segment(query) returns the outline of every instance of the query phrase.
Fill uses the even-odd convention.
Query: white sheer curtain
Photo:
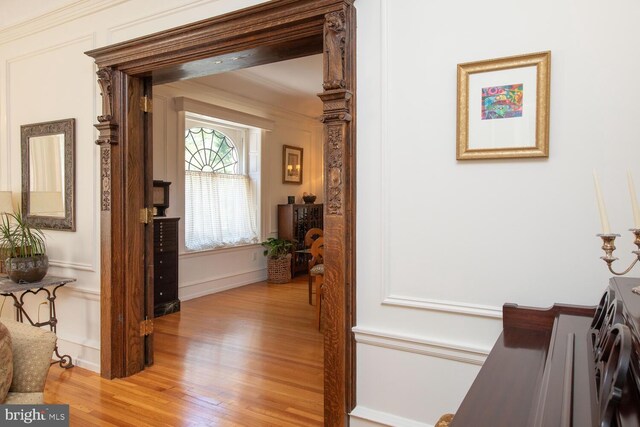
[[[255,202],[253,203],[252,187],[248,176],[195,171],[185,171],[185,242],[187,250],[194,251],[246,244],[258,243]]]

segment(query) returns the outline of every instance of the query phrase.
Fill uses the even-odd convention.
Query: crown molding
[[[319,124],[319,117],[315,117],[311,116],[279,106],[253,99],[222,89],[199,82],[191,80],[184,80],[182,81],[174,82],[163,85],[177,90],[192,90],[197,93],[207,92],[213,94],[218,98],[236,104],[241,104],[250,107],[269,110],[268,117],[264,118],[268,120],[272,118],[284,118],[294,122],[299,121],[307,123],[308,125]]]
[[[66,23],[85,16],[97,13],[102,10],[110,8],[129,1],[130,0],[78,0],[74,2],[44,14],[35,17],[0,29],[0,45],[23,38]]]

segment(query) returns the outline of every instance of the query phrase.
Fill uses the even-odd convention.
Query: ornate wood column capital
[[[115,71],[111,68],[101,68],[97,71],[98,83],[100,87],[102,100],[102,114],[97,117],[99,123],[93,126],[99,131],[99,136],[95,143],[99,145],[113,145],[117,143],[118,124],[114,121],[113,110],[113,99],[114,95],[113,88],[113,84],[115,76]]]

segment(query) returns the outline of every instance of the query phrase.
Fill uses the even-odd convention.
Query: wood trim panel
[[[125,180],[123,187],[125,208],[124,213],[124,224],[125,246],[123,250],[125,257],[125,313],[124,327],[125,335],[125,376],[132,375],[144,369],[144,339],[140,335],[140,324],[144,318],[145,304],[145,249],[145,229],[149,226],[141,223],[140,211],[145,208],[145,171],[147,163],[145,148],[145,124],[144,113],[141,105],[144,94],[144,79],[127,75],[127,104],[126,139],[122,145],[124,149],[122,160],[125,164],[124,176]]]
[[[99,122],[95,127],[99,130],[99,137],[96,143],[100,146],[101,190],[100,204],[101,208],[101,375],[106,378],[123,377],[124,358],[123,323],[124,291],[124,278],[122,218],[120,214],[112,215],[113,211],[119,213],[123,211],[122,192],[116,191],[114,196],[113,189],[121,187],[124,178],[121,157],[122,148],[117,142],[123,139],[121,130],[118,124],[122,122],[121,112],[125,105],[124,99],[120,99],[121,94],[126,93],[126,89],[121,87],[124,81],[124,74],[108,68],[98,70],[98,81],[101,88],[103,103],[103,114],[97,118]],[[118,102],[113,101],[118,97]]]
[[[261,4],[146,36],[89,51],[85,53],[94,58],[98,67],[114,67],[133,75],[149,73],[154,70],[229,53],[240,52],[260,46],[284,44],[289,41],[321,35],[324,27],[324,15],[330,12],[341,10],[344,5],[351,5],[354,0],[277,0]]]
[[[103,96],[103,113],[98,119],[99,145],[110,148],[109,156],[103,157],[102,211],[102,279],[103,301],[102,343],[103,355],[102,375],[109,378],[128,375],[143,368],[144,352],[133,332],[144,313],[144,265],[136,248],[144,249],[144,233],[135,227],[134,219],[144,202],[144,186],[138,182],[150,179],[143,168],[151,162],[142,147],[144,123],[133,108],[142,92],[141,76],[181,79],[196,75],[204,69],[208,74],[216,71],[210,58],[242,52],[242,65],[246,67],[270,61],[282,60],[317,52],[320,45],[324,54],[323,109],[325,164],[325,220],[326,263],[324,324],[325,330],[325,426],[348,426],[348,414],[355,406],[355,341],[352,329],[355,323],[355,155],[356,151],[355,108],[356,81],[355,46],[356,18],[352,0],[275,0],[250,8],[88,52],[95,60],[102,74],[116,76],[115,80],[100,79]],[[222,64],[219,71],[228,69]]]

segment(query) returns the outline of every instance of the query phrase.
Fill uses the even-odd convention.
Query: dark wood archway
[[[152,228],[140,221],[150,203],[151,174],[150,169],[151,112],[146,107],[151,81],[159,83],[194,77],[318,53],[324,53],[324,91],[319,95],[323,102],[325,195],[325,303],[324,318],[325,380],[325,425],[336,426],[348,424],[348,413],[355,405],[355,344],[351,330],[355,320],[355,92],[356,88],[355,57],[355,11],[352,0],[276,0],[224,15],[88,52],[98,65],[98,80],[102,94],[102,114],[98,118],[101,171],[101,294],[101,373],[104,378],[126,377],[145,368],[145,350],[152,346],[152,335],[145,337],[145,293],[153,279],[147,271],[152,271],[152,251],[147,251]]]

